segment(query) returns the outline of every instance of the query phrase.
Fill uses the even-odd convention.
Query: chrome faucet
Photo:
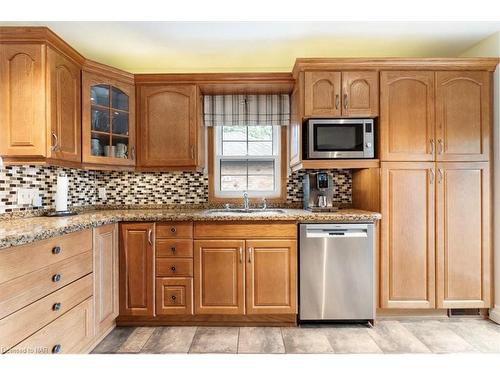
[[[249,208],[249,200],[248,193],[245,191],[243,194],[243,208],[246,210],[250,209]]]

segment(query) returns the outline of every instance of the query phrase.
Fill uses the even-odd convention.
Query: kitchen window
[[[214,192],[216,197],[240,198],[245,190],[250,197],[262,197],[275,198],[280,196],[281,191],[280,158],[281,152],[280,148],[281,130],[280,126],[264,125],[231,125],[227,126],[217,126],[214,130]]]

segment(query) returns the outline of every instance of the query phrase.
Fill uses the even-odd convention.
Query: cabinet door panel
[[[0,44],[0,155],[7,156],[33,156],[46,157],[46,127],[45,104],[45,47],[39,44]]]
[[[115,318],[118,316],[118,303],[119,299],[118,292],[119,289],[118,284],[118,237],[117,224],[111,224],[100,227],[94,229],[94,289],[95,311],[96,335],[99,336],[105,333],[114,323]]]
[[[487,161],[489,157],[490,119],[490,76],[488,72],[454,72],[438,72],[436,76],[436,102],[437,148],[437,159],[444,161]]]
[[[297,265],[296,240],[252,240],[246,242],[247,251],[246,274],[247,314],[270,314],[285,313],[292,314],[296,313],[296,281]]]
[[[392,72],[381,72],[380,81],[380,156],[382,161],[434,161],[433,146],[435,129],[434,108],[434,72],[421,72],[411,71],[407,72],[396,71]]]
[[[49,47],[47,54],[48,67],[47,82],[48,89],[47,106],[50,110],[50,133],[49,148],[51,152],[51,157],[60,160],[79,162],[81,161],[81,105],[80,97],[81,89],[80,67],[76,64]]]
[[[153,293],[154,287],[154,244],[153,242],[154,224],[146,223],[133,223],[129,224],[121,224],[120,261],[120,314],[131,316],[153,316],[154,312],[154,297]]]
[[[355,117],[359,116],[370,117],[377,116],[378,112],[378,96],[379,92],[378,87],[378,72],[362,71],[360,72],[342,72],[342,85],[343,89],[342,106],[342,116]]]
[[[382,233],[381,244],[381,308],[435,308],[435,283],[434,204],[435,188],[434,163],[382,163],[381,194],[382,219],[381,226]]]
[[[193,84],[183,86],[163,86],[143,87],[139,90],[141,94],[140,103],[140,115],[141,121],[139,143],[139,165],[145,167],[155,167],[196,166],[197,142],[196,115],[197,105],[196,88]]]
[[[438,163],[437,203],[437,290],[438,308],[485,308],[490,307],[491,292],[490,279],[491,269],[490,228],[489,163]]]
[[[305,72],[305,116],[308,117],[313,116],[324,117],[341,115],[341,100],[340,96],[341,92],[341,72]]]
[[[195,308],[195,314],[244,314],[245,310],[244,289],[244,257],[245,241],[239,240],[205,240],[201,241],[195,240],[194,245],[195,249],[194,254]]]
[[[104,165],[132,166],[136,164],[136,136],[135,113],[135,86],[104,76],[84,71],[82,75],[82,161],[86,163]],[[115,156],[105,154],[105,146],[115,146]],[[126,146],[124,157],[119,154],[117,146],[120,142]],[[98,88],[106,92],[107,96],[99,97],[96,93]],[[121,108],[119,111],[109,105]]]

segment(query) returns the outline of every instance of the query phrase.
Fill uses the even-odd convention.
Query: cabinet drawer
[[[7,249],[0,251],[0,284],[15,278],[48,266],[78,254],[92,250],[92,230],[88,230],[77,232],[58,237],[36,242],[32,244]]]
[[[49,354],[53,353],[76,354],[81,353],[90,343],[94,336],[93,317],[93,302],[91,297],[84,301],[48,325],[8,351],[9,354]]]
[[[193,222],[171,222],[169,223],[160,223],[156,225],[156,238],[193,238]]]
[[[49,294],[92,272],[93,263],[92,254],[92,250],[85,253],[77,255],[36,271],[30,273],[4,283],[0,285],[0,319]],[[54,280],[57,274],[60,278],[59,282]]]
[[[8,316],[0,321],[0,347],[2,352],[9,349],[65,313],[92,295],[93,280],[92,273],[47,296]]]
[[[196,239],[201,238],[222,238],[220,239],[241,238],[296,238],[297,234],[297,227],[296,223],[277,223],[263,222],[241,223],[213,222],[207,222],[199,223],[197,222],[194,227],[194,235]]]
[[[192,300],[192,278],[156,278],[156,311],[157,315],[170,315],[177,314],[192,315],[193,313]]]
[[[181,276],[193,276],[193,260],[188,258],[158,258],[156,261],[156,276],[168,276],[172,277]]]
[[[193,257],[193,241],[190,239],[156,239],[156,257]]]

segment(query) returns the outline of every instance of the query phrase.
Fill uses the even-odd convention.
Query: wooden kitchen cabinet
[[[44,163],[61,164],[69,166],[79,166],[81,159],[80,82],[81,58],[66,48],[57,49],[44,43],[0,43],[0,154],[7,163]]]
[[[382,71],[380,75],[380,114],[379,123],[380,145],[380,161],[432,161],[436,158],[434,154],[436,147],[435,137],[434,94],[434,72],[424,71]]]
[[[285,313],[292,314],[296,313],[297,299],[296,293],[297,257],[296,240],[276,240],[247,240],[246,243],[246,314],[268,314]]]
[[[383,219],[381,223],[381,282],[380,295],[382,308],[435,308],[435,227],[434,223],[435,211],[435,165],[431,162],[383,162],[381,168],[381,211]]]
[[[119,312],[119,284],[118,273],[119,261],[118,238],[118,224],[110,224],[95,228],[93,233],[94,255],[94,293],[95,315],[95,324],[96,336],[99,337],[103,335],[114,326],[115,320]]]
[[[46,157],[46,138],[45,95],[45,46],[40,44],[0,44],[0,156],[6,157]]]
[[[445,71],[436,73],[436,152],[438,161],[488,161],[490,152],[491,105],[490,96],[490,73],[483,71]]]
[[[153,317],[154,311],[154,223],[126,223],[120,225],[120,252],[119,256],[120,304],[120,315],[127,316],[146,316]]]
[[[342,115],[346,117],[374,117],[378,115],[378,101],[379,95],[378,76],[378,72],[372,71],[354,71],[352,72],[342,72]]]
[[[192,302],[193,298],[192,282],[192,278],[170,277],[166,278],[156,278],[156,315],[193,315],[193,306]]]
[[[437,308],[487,308],[491,306],[491,276],[492,272],[490,234],[491,223],[490,208],[491,203],[490,188],[489,163],[454,163],[437,163],[437,204],[436,227],[437,261]]]
[[[306,71],[304,74],[304,117],[375,117],[378,113],[378,73],[374,71],[337,72],[331,71]]]
[[[107,67],[87,62],[82,77],[82,142],[83,154],[82,161],[89,167],[105,168],[106,166],[133,167],[136,162],[135,92],[133,77],[126,73],[118,71],[108,72]],[[100,73],[95,73],[97,66]]]
[[[305,86],[304,90],[305,94],[305,106],[305,116],[309,117],[322,116],[332,117],[341,116],[341,72],[336,72],[309,71],[305,73]]]
[[[49,113],[50,123],[50,140],[49,157],[54,159],[79,163],[81,162],[81,101],[80,97],[81,93],[81,67],[68,58],[54,50],[53,48],[47,47],[47,86],[48,90],[47,97],[47,108]]]
[[[245,314],[245,286],[244,282],[245,262],[245,240],[194,240],[194,278],[195,314]]]
[[[138,87],[139,99],[139,114],[140,124],[138,134],[138,167],[145,170],[152,169],[156,170],[161,169],[193,170],[200,166],[203,152],[201,143],[202,131],[199,127],[199,92],[196,85],[159,85],[150,86],[146,85]]]

